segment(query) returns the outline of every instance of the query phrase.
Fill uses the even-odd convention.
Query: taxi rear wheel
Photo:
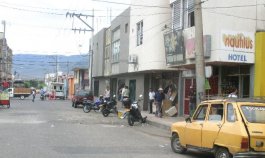
[[[231,154],[230,154],[226,148],[219,147],[216,151],[215,154],[215,158],[232,158]]]
[[[171,140],[171,146],[172,150],[176,153],[180,153],[181,154],[187,151],[187,149],[181,146],[180,142],[179,137],[177,134],[173,134]]]

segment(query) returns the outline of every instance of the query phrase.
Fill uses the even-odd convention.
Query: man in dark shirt
[[[192,115],[196,108],[196,93],[195,89],[191,86],[190,88],[189,101],[189,109],[190,115]]]
[[[163,101],[165,97],[163,91],[163,90],[164,89],[160,88],[159,87],[158,92],[155,93],[155,97],[153,98],[155,98],[156,110],[155,116],[160,117],[161,119],[162,115],[162,101]]]

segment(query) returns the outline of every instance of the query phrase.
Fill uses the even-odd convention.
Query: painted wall
[[[136,55],[138,59],[138,64],[129,64],[129,72],[139,71],[152,70],[156,70],[167,69],[166,65],[165,54],[163,30],[165,25],[171,26],[171,11],[169,3],[169,0],[152,0],[152,2],[144,0],[136,0],[132,1],[132,5],[149,5],[151,4],[155,6],[163,6],[161,7],[143,7],[131,6],[131,10],[130,33],[130,48],[129,55]],[[143,20],[143,44],[138,46],[137,45],[137,23]]]
[[[105,35],[105,28],[104,28],[98,32],[94,37],[93,40],[94,42],[93,47],[93,60],[92,73],[92,77],[94,77],[103,76],[104,70],[104,57],[105,41],[104,43]]]
[[[265,44],[264,46],[265,40],[265,32],[257,32],[256,35],[256,40],[255,65],[255,72],[254,79],[255,77],[254,84],[254,96],[265,96],[265,81],[264,83],[265,73],[264,75],[265,63],[264,61],[265,57]]]
[[[254,61],[255,41],[255,34],[256,30],[265,30],[265,18],[264,20],[265,11],[262,0],[253,1],[245,0],[235,0],[231,1],[227,0],[223,0],[221,1],[209,1],[202,3],[203,25],[203,31],[204,35],[210,35],[211,39],[211,57],[204,60],[207,62],[218,61],[222,62],[243,63],[254,64],[255,60]],[[230,36],[228,35],[239,37],[252,40],[252,49],[241,49],[224,46],[224,36]],[[189,38],[190,39],[195,38],[195,27],[193,27],[184,29],[184,38],[185,44]],[[187,59],[185,64],[191,64],[195,63],[195,59]],[[241,7],[233,7],[221,8],[227,6],[243,6]]]
[[[107,85],[106,84],[106,79],[102,78],[100,79],[99,80],[99,95],[103,95],[104,97],[104,93]]]
[[[72,99],[72,97],[74,93],[75,89],[74,91],[74,78],[72,77],[70,78],[68,78],[68,99]]]
[[[130,17],[130,8],[128,8],[124,11],[111,22],[111,28],[110,28],[112,32],[116,29],[119,28],[120,30],[120,52],[119,57],[118,70],[117,74],[124,73],[128,72],[128,63],[129,45],[129,35]],[[129,31],[125,32],[125,25],[128,24],[128,30]]]

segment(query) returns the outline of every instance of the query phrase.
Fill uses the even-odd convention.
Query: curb
[[[156,121],[148,119],[148,116],[146,122],[146,123],[153,126],[166,130],[170,131],[170,129],[171,127],[165,124],[160,123]]]

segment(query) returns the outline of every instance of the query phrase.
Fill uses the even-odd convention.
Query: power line
[[[0,3],[0,7],[4,7],[13,9],[21,11],[32,12],[46,14],[62,16],[66,15],[63,13],[49,12],[37,10],[23,9],[24,8],[13,7],[1,4]],[[252,7],[261,6],[265,6],[265,4],[258,4],[256,5],[246,5],[230,6],[226,6],[208,7],[203,7],[201,8],[205,10],[218,9],[224,9],[235,8]],[[166,12],[162,13],[158,13],[146,14],[130,15],[128,16],[122,15],[116,15],[116,17],[122,17],[139,16],[151,16],[165,14],[171,14],[171,12]],[[151,7],[160,7],[162,6],[156,6],[138,5],[133,5],[125,3],[115,2],[105,1],[99,1],[101,2],[109,3],[120,4],[128,5],[133,6]],[[105,15],[95,15],[95,17],[108,17]],[[186,9],[188,8],[179,7],[176,9]],[[49,9],[52,10],[58,10],[56,9]],[[92,0],[94,1],[98,1],[100,0]],[[167,8],[170,8],[171,10],[171,7],[166,7]],[[165,7],[161,7],[164,9]],[[63,9],[61,10],[65,10],[67,9]],[[70,9],[67,10],[71,11]],[[34,7],[37,8],[39,7]],[[91,10],[86,10],[89,11]],[[247,17],[246,19],[248,19]]]
[[[256,4],[252,5],[244,5],[230,6],[223,6],[209,7],[202,7],[202,9],[227,9],[232,8],[230,9],[237,8],[241,8],[252,7],[261,6],[265,6],[265,4]]]
[[[136,4],[132,4],[119,2],[114,2],[102,0],[91,0],[97,2],[109,3],[113,4],[126,5],[130,6],[145,7],[158,8],[162,8],[169,9],[172,7],[169,6],[164,6],[150,5],[142,5],[138,4],[140,5]]]
[[[11,22],[7,22],[7,24],[12,25],[18,25],[31,27],[36,28],[50,29],[55,30],[60,30],[69,31],[73,31],[70,29],[65,28],[53,27],[43,26],[35,25],[23,24]]]
[[[220,15],[228,16],[242,19],[250,20],[261,21],[265,21],[265,19],[250,18],[239,16],[238,16],[226,13],[223,13],[211,11],[207,11],[207,12]]]
[[[0,4],[7,5],[11,6],[10,5],[21,7],[31,8],[36,9],[50,10],[59,11],[79,11],[75,9],[73,9],[69,10],[71,9],[65,9],[51,8],[40,7],[34,6],[24,5],[18,4],[20,5],[12,3],[0,2]],[[88,9],[87,11],[89,11]]]
[[[10,8],[11,9],[23,11],[30,12],[40,13],[44,14],[57,15],[61,15],[59,16],[63,15],[64,15],[64,14],[52,12],[47,12],[35,10],[24,9],[22,8],[12,7],[5,5],[0,4],[0,7]]]
[[[75,11],[80,12],[80,10],[74,9],[70,9],[60,8],[62,9],[56,8],[49,8],[34,6],[25,5],[17,4],[12,3],[0,2],[0,4],[12,6],[13,5],[17,7],[23,7],[35,9],[51,10],[56,11],[69,11],[73,12]],[[103,9],[94,9],[95,12],[104,12],[107,10]],[[90,9],[92,10],[87,9],[83,9],[81,10],[85,12],[90,12],[94,10]],[[124,11],[124,9],[114,9],[112,8],[113,11]],[[133,10],[144,9],[142,8],[130,8]],[[130,5],[129,3],[128,5]]]
[[[63,13],[49,12],[37,10],[24,9],[22,8],[12,7],[0,4],[0,7],[3,7],[12,9],[22,11],[31,12],[44,14],[55,15],[61,16],[65,16],[65,14]],[[127,16],[117,15],[114,17],[123,17],[138,16],[150,16],[164,14],[172,14],[170,13],[154,13],[150,14],[145,14],[131,15]],[[93,17],[97,17],[101,18],[100,17],[104,18],[105,17],[109,17],[106,15],[96,15]]]

